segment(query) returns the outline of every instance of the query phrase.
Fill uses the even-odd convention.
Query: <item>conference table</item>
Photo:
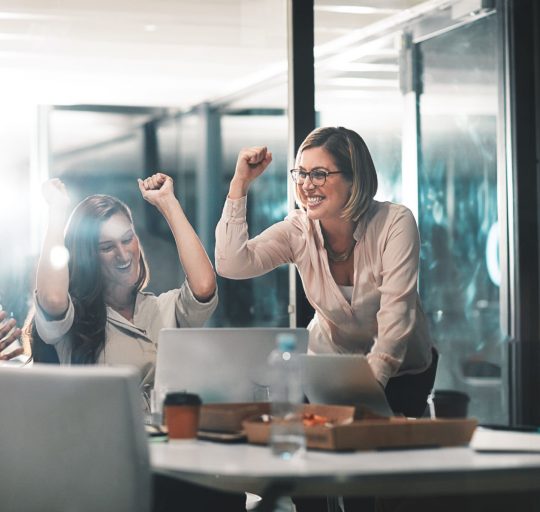
[[[393,497],[449,495],[462,495],[499,492],[539,493],[540,489],[540,434],[524,434],[512,432],[495,432],[478,429],[470,446],[439,448],[377,451],[339,452],[308,451],[302,459],[289,461],[280,459],[272,455],[268,447],[245,444],[226,444],[197,440],[150,444],[151,463],[153,471],[197,484],[225,491],[247,491],[263,496],[261,510],[270,510],[276,497],[283,495],[299,496],[332,495],[367,497],[378,496]]]

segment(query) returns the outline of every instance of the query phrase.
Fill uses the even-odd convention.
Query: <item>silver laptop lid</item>
[[[383,416],[392,416],[393,413],[388,403],[383,389],[375,378],[367,359],[364,355],[346,354],[318,354],[316,355],[301,355],[301,361],[302,377],[304,392],[310,403],[332,404],[339,405],[364,405],[374,412]]]
[[[307,329],[269,328],[179,328],[175,329],[162,329],[159,334],[155,378],[156,398],[160,404],[166,392],[183,390],[199,394],[204,403],[242,402],[263,401],[268,399],[269,378],[265,367],[269,353],[275,348],[275,339],[278,333],[291,332],[295,334],[297,341],[297,351],[304,354],[307,350],[308,334]]]

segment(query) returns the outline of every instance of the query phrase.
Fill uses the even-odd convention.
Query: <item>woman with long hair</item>
[[[49,221],[37,271],[35,302],[36,313],[32,322],[32,351],[35,362],[59,362],[63,364],[128,364],[139,368],[142,388],[145,392],[153,387],[157,340],[160,329],[166,327],[201,327],[217,306],[217,290],[214,270],[202,245],[174,194],[172,178],[161,172],[138,182],[142,197],[158,209],[167,221],[175,240],[180,263],[187,277],[180,287],[156,296],[143,291],[150,276],[129,208],[117,198],[105,195],[89,196],[76,206],[68,219],[69,199],[64,184],[56,178],[44,184],[43,192],[49,207]],[[245,509],[245,495],[213,491],[160,475],[154,475],[153,512],[187,510],[205,512],[213,510],[237,512]],[[59,265],[52,256],[55,252],[68,255],[67,264]]]
[[[35,362],[58,361],[63,364],[132,364],[141,371],[141,386],[152,388],[158,332],[163,327],[201,327],[217,306],[216,282],[214,270],[202,245],[174,194],[172,178],[159,172],[144,180],[139,180],[139,189],[144,199],[156,207],[166,219],[176,242],[179,259],[187,278],[180,287],[157,296],[143,291],[150,276],[129,208],[117,198],[106,195],[89,196],[77,205],[68,220],[69,200],[64,184],[56,178],[44,184],[43,192],[49,207],[49,222],[38,266],[35,298],[36,312],[33,323],[32,350]],[[67,265],[58,264],[51,254],[67,254]]]

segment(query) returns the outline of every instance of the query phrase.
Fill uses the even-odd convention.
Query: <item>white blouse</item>
[[[432,345],[425,317],[420,304],[417,286],[420,241],[415,219],[408,208],[394,203],[373,201],[369,211],[359,222],[355,231],[354,263],[355,267],[352,298],[348,301],[332,276],[319,221],[310,220],[304,210],[294,210],[284,220],[273,225],[250,240],[246,218],[246,197],[234,200],[228,198],[216,230],[216,271],[222,276],[234,279],[244,279],[262,275],[283,264],[294,263],[299,271],[307,298],[317,312],[309,325],[309,350],[313,353],[365,353],[378,382],[385,386],[389,378],[399,374],[423,372],[431,365]]]

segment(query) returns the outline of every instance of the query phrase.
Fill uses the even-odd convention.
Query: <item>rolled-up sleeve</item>
[[[50,318],[41,307],[38,301],[36,292],[34,295],[34,300],[36,312],[35,317],[36,328],[39,335],[44,342],[48,344],[55,345],[66,335],[73,325],[74,317],[74,307],[71,299],[68,295],[68,309],[62,318]]]
[[[175,304],[175,313],[178,327],[202,327],[211,316],[215,310],[218,304],[218,291],[217,288],[212,298],[206,302],[200,302],[194,295],[186,279],[179,291]]]
[[[216,245],[215,252],[216,270],[219,275],[233,279],[244,279],[260,276],[283,264],[292,262],[292,252],[288,236],[290,228],[290,223],[283,221],[276,223],[257,236],[250,240],[246,218],[246,208],[247,196],[239,199],[231,199],[227,198],[221,218],[216,228]]]
[[[417,284],[419,257],[419,235],[415,220],[411,212],[403,207],[398,212],[392,222],[382,251],[382,282],[379,288],[381,294],[380,308],[377,314],[378,331],[377,338],[368,357],[370,365],[374,372],[377,379],[381,384],[386,385],[388,379],[397,373],[404,359],[407,349],[407,342],[416,325],[417,303]]]

